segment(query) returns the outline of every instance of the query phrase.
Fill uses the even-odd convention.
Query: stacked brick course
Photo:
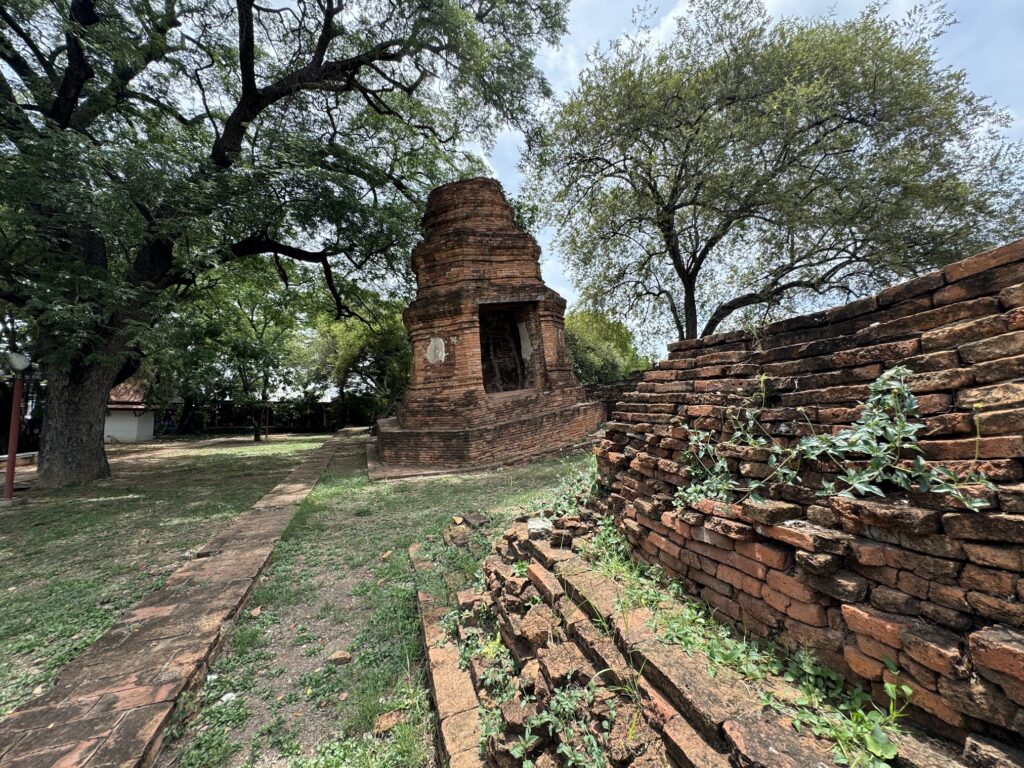
[[[640,560],[658,564],[731,622],[792,647],[807,648],[881,694],[882,683],[893,679],[887,663],[899,667],[899,680],[913,688],[914,715],[931,729],[961,741],[971,732],[1019,746],[1024,743],[1024,328],[1024,241],[1018,241],[839,308],[775,323],[758,338],[739,332],[671,344],[670,354],[621,401],[597,448],[601,481],[611,494],[595,506],[616,516]],[[961,470],[977,466],[997,487],[971,489],[990,504],[982,511],[970,511],[950,496],[921,492],[868,500],[817,496],[823,481],[834,481],[843,468],[823,461],[802,463],[799,485],[767,484],[762,502],[723,503],[704,500],[677,509],[673,494],[688,482],[688,469],[679,459],[693,428],[729,436],[732,414],[760,392],[759,376],[765,375],[769,401],[758,420],[779,443],[791,444],[802,435],[840,430],[856,420],[871,381],[897,363],[911,368],[910,386],[918,398],[924,426],[918,437],[926,460]],[[766,449],[722,444],[717,448],[737,478],[765,478],[771,473]]]
[[[396,418],[379,421],[379,455],[384,464],[464,467],[526,457],[572,445],[591,433],[603,419],[602,404],[589,401],[573,375],[564,342],[564,299],[542,283],[539,262],[540,249],[533,237],[519,229],[498,183],[492,179],[477,178],[445,185],[431,192],[423,224],[428,236],[413,250],[413,267],[417,277],[418,295],[404,315],[413,350],[410,388]],[[486,321],[481,335],[481,316]]]

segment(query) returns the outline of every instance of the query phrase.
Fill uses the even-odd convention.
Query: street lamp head
[[[20,374],[30,366],[31,362],[27,355],[17,352],[11,351],[7,353],[7,361],[10,368],[15,374]]]

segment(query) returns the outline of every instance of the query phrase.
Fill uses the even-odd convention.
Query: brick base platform
[[[313,488],[335,454],[340,437],[332,437],[251,508],[168,578],[165,588],[153,592],[129,610],[106,634],[58,673],[54,687],[13,712],[0,723],[0,768],[59,766],[63,768],[141,768],[151,764],[159,752],[164,732],[178,697],[204,680],[208,667],[226,639],[225,624],[239,613],[270,557],[273,547],[291,520],[299,504]]]

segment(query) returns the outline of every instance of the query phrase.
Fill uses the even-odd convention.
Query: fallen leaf
[[[388,560],[391,556],[392,554],[392,550],[387,550],[389,551],[386,551],[380,555],[380,560],[384,561]]]
[[[382,736],[388,733],[401,723],[405,721],[406,717],[404,713],[400,711],[393,711],[378,716],[374,723],[373,732],[374,736]]]

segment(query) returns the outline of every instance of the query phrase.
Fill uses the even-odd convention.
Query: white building
[[[155,409],[145,406],[145,383],[130,379],[111,389],[107,407],[104,428],[104,441],[110,443],[134,443],[154,440]]]

